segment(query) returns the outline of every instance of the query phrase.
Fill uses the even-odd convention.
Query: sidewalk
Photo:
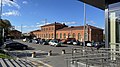
[[[43,67],[66,67],[67,66],[66,59],[64,59],[68,56],[71,56],[71,54],[63,54],[65,55],[53,53],[54,54],[50,56],[44,55],[46,56],[41,55],[41,56],[35,58],[29,57],[27,57],[27,59],[38,63],[43,64]]]

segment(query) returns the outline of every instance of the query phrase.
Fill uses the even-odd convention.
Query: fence
[[[89,47],[77,48],[73,48],[72,51],[72,56],[67,58],[66,57],[67,67],[120,67],[120,54],[119,43],[113,43],[115,44],[111,43],[111,45],[113,45],[117,47],[113,49],[114,48],[102,48],[98,50],[93,47]]]

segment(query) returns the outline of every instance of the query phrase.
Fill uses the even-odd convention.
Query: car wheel
[[[58,46],[54,44],[54,47]]]

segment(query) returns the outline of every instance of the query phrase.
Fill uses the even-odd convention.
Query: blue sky
[[[22,32],[27,32],[35,30],[40,29],[40,26],[45,24],[45,19],[47,19],[47,24],[57,22],[62,23],[66,23],[66,25],[71,26],[79,26],[84,25],[83,8],[83,3],[79,1],[75,0],[13,0],[13,2],[12,2],[8,0],[3,0],[3,12],[2,17],[3,19],[7,19],[10,20],[11,23],[17,30],[21,31],[21,24],[22,26]],[[101,10],[97,8],[93,7],[89,5],[86,5],[86,13],[87,23],[91,25],[96,26],[100,28],[103,28],[104,30],[104,11]]]

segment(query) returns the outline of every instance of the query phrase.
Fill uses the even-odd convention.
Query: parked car
[[[50,40],[49,45],[54,46],[61,46],[61,44],[62,43],[58,42],[58,40]]]
[[[78,41],[74,40],[73,43],[73,45],[81,45],[81,42],[77,40]]]
[[[49,39],[45,40],[46,39],[41,39],[39,43],[39,44],[44,45],[48,45],[49,43],[47,42],[51,41]]]
[[[91,41],[85,41],[85,46],[92,47],[93,45]]]
[[[95,42],[93,43],[94,47],[95,47],[100,44],[98,43],[100,42]]]
[[[67,40],[64,39],[60,41],[62,44],[67,44]]]
[[[105,47],[105,42],[95,42],[94,45],[95,48],[100,49],[101,47]]]
[[[91,47],[93,46],[92,43],[87,43],[86,46]]]
[[[21,41],[25,42],[27,41],[27,40],[26,38]]]
[[[67,38],[67,44],[74,44],[72,43],[76,41],[76,39],[75,38]]]
[[[29,39],[28,42],[31,43],[32,43],[32,39]]]
[[[21,43],[15,42],[8,42],[10,43],[5,43],[4,46],[5,49],[9,50],[16,49],[14,50],[25,49],[23,50],[28,49],[28,46]]]
[[[41,40],[36,39],[32,39],[32,43],[39,44],[39,41]]]
[[[74,44],[72,43],[77,44],[76,40],[69,40],[68,39],[67,44]]]

